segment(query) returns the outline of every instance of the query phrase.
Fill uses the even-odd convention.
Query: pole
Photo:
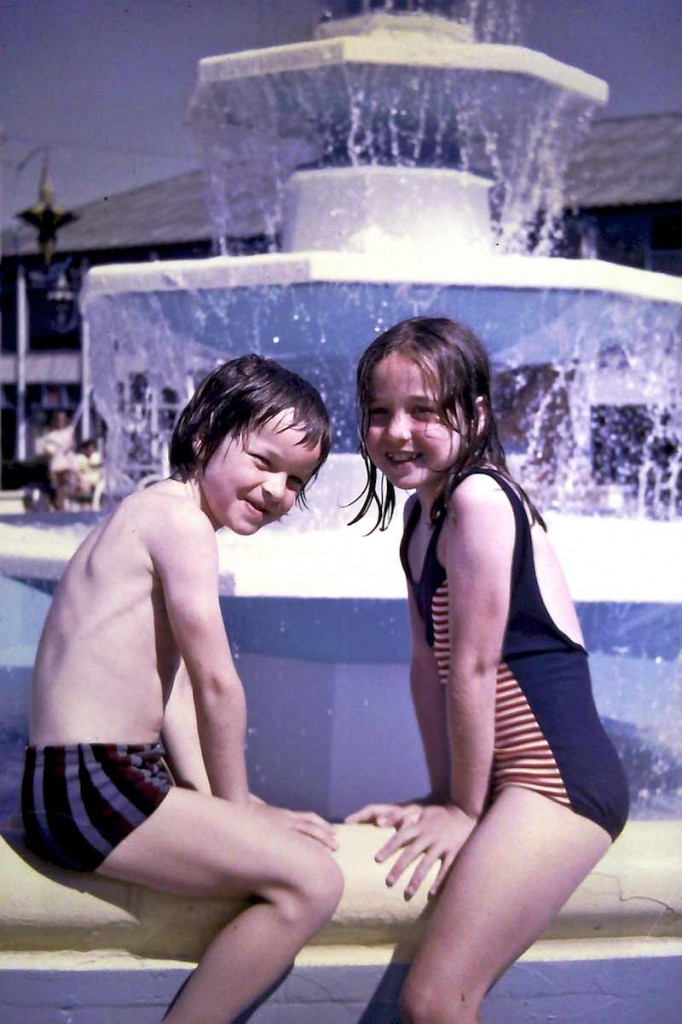
[[[17,390],[16,410],[17,430],[16,457],[21,461],[26,459],[27,451],[26,396],[26,364],[28,348],[29,316],[26,281],[23,265],[19,261],[17,271],[17,368],[16,372]]]
[[[81,435],[84,440],[89,439],[92,435],[91,412],[91,392],[92,388],[90,360],[90,347],[89,324],[84,318],[81,322],[81,388],[82,418]]]

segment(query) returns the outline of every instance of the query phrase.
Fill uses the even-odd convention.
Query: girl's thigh
[[[477,1005],[500,974],[544,932],[563,904],[609,848],[612,840],[600,826],[539,794],[515,787],[505,789],[482,819],[458,857],[437,902],[409,976],[411,987],[434,986],[450,999],[457,990]]]
[[[185,896],[238,895],[257,893],[266,897],[284,884],[299,885],[301,880],[338,872],[334,859],[322,845],[284,825],[281,811],[256,804],[245,808],[211,796],[177,787],[172,789],[152,815],[114,849],[96,871],[100,874]]]

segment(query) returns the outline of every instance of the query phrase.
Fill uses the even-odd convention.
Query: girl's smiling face
[[[364,441],[370,459],[395,487],[417,491],[421,499],[432,502],[440,492],[444,474],[455,462],[459,449],[459,435],[456,429],[444,422],[440,415],[437,398],[417,363],[398,352],[393,352],[380,361],[372,371],[368,424]]]

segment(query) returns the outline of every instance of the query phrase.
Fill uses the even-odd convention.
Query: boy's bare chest
[[[158,672],[164,686],[172,683],[179,661],[179,654],[177,645],[170,622],[164,596],[163,588],[161,582],[157,578],[152,586],[151,601],[153,613],[153,638]]]

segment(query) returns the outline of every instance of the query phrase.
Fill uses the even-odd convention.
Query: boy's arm
[[[249,799],[244,750],[246,715],[244,692],[233,662],[219,605],[218,552],[214,532],[207,518],[183,503],[168,518],[156,523],[150,552],[163,585],[166,609],[171,629],[191,682],[201,751],[212,794],[245,806]]]
[[[167,756],[174,779],[177,785],[195,790],[199,792],[210,793],[211,789],[202,753],[192,686],[188,672],[182,660],[176,673],[171,694],[165,709],[162,734]]]

